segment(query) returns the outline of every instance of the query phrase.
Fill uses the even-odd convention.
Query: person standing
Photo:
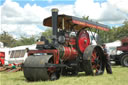
[[[107,50],[105,44],[102,45],[105,57],[105,64],[106,70],[108,74],[112,74],[112,70],[110,62],[110,57],[107,52]]]

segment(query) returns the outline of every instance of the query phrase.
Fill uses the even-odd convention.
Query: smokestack
[[[56,8],[54,8],[50,11],[52,11],[52,25],[53,29],[52,33],[53,31],[53,35],[56,39],[57,35],[57,26],[58,14],[58,9]]]

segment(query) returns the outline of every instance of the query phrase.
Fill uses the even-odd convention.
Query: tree
[[[0,41],[3,42],[4,46],[8,47],[12,47],[16,40],[7,32],[4,31],[1,35],[0,33]]]
[[[82,18],[86,20],[89,20],[89,16],[83,16]]]
[[[30,45],[36,43],[36,37],[34,36],[29,37],[21,36],[19,40],[16,40],[15,44],[12,46],[17,46],[26,45]]]
[[[48,39],[51,43],[52,30],[52,28],[49,28],[44,31],[46,32],[42,32],[42,36],[45,36],[47,40]]]

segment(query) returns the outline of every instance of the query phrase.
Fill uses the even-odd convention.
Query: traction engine
[[[43,25],[46,26],[51,27],[53,28],[52,32],[53,36],[51,37],[52,41],[51,44],[43,35],[41,38],[39,42],[37,42],[37,50],[28,50],[28,57],[25,61],[23,66],[23,70],[25,78],[30,81],[47,80],[54,80],[59,79],[60,75],[68,76],[69,75],[77,75],[79,71],[80,72],[85,72],[86,75],[98,75],[99,71],[105,70],[104,69],[104,54],[102,49],[100,45],[91,45],[91,41],[87,29],[93,28],[99,30],[109,31],[108,27],[105,25],[94,22],[87,20],[83,20],[83,19],[72,16],[64,15],[58,15],[58,9],[52,9],[52,16],[45,19],[44,18]]]
[[[116,61],[114,62],[118,65],[121,65],[127,67],[128,67],[128,37],[125,37],[121,39],[121,41],[122,45],[116,48],[118,49],[115,50],[119,51],[117,50],[122,51],[122,53],[117,55],[112,55],[110,56],[112,61]]]

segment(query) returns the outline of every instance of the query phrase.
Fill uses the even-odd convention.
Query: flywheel
[[[85,47],[86,49],[89,44],[90,44],[90,40],[88,32],[84,29],[81,29],[77,34],[76,40],[77,46],[78,51],[82,54],[84,53]]]

